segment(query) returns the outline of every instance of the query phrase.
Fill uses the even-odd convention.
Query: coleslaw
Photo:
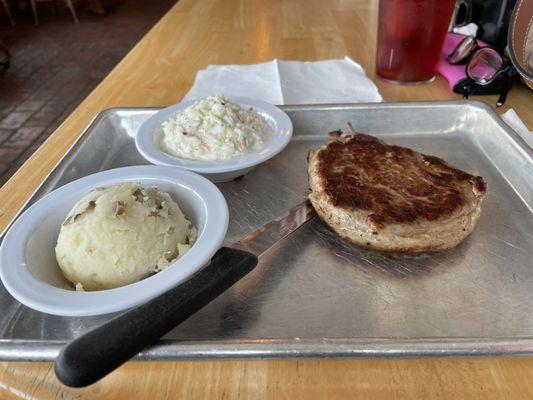
[[[260,147],[265,143],[271,133],[271,129],[264,119],[252,109],[246,109],[228,100],[222,95],[216,95],[196,102],[181,112],[171,117],[162,124],[163,134],[161,141],[162,150],[174,156],[191,159],[204,160],[217,160],[233,158]]]

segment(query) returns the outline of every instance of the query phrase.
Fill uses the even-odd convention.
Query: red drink
[[[376,74],[386,80],[405,83],[419,83],[433,80],[455,4],[455,0],[380,0],[379,9],[377,54],[376,59]]]

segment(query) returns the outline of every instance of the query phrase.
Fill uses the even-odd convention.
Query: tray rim
[[[260,343],[253,340],[209,341],[196,342],[190,341],[177,342],[173,340],[163,339],[135,356],[132,360],[137,361],[193,360],[250,359],[330,358],[401,358],[424,357],[484,357],[507,356],[530,356],[533,352],[533,336],[510,336],[487,339],[482,337],[420,338],[347,338],[323,339],[319,341],[312,339],[262,339]],[[14,340],[0,339],[0,361],[53,361],[68,341]]]
[[[301,339],[297,338],[285,339],[267,339],[259,343],[253,340],[209,341],[198,342],[186,341],[181,342],[165,339],[137,355],[134,360],[255,359],[292,358],[362,358],[377,357],[381,358],[463,356],[494,356],[533,355],[533,335],[530,336],[473,337],[413,338],[369,338]],[[279,106],[282,110],[299,111],[316,109],[330,110],[380,108],[445,107],[465,106],[484,111],[499,126],[530,160],[533,159],[533,151],[517,133],[503,121],[491,106],[484,102],[476,100],[445,100],[443,101],[425,101],[370,103],[346,103],[283,105]],[[53,361],[60,350],[68,342],[64,341],[11,339],[0,339],[0,361]],[[148,107],[123,106],[104,109],[94,116],[86,127],[31,194],[0,234],[0,244],[9,227],[28,206],[53,173],[101,120],[118,111],[158,110],[165,107]]]

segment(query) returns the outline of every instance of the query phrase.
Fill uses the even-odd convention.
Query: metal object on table
[[[113,319],[76,338],[63,349],[55,360],[54,369],[57,377],[63,384],[73,387],[82,387],[91,385],[111,372],[149,346],[156,342],[165,334],[196,313],[254,269],[259,258],[278,242],[294,232],[316,215],[309,201],[304,201],[278,218],[264,225],[229,247],[221,247],[207,265],[189,279],[152,299],[147,302],[125,312]]]
[[[230,225],[226,245],[235,242],[306,198],[308,191],[306,164],[307,151],[326,142],[328,131],[344,127],[349,120],[357,131],[375,134],[386,141],[442,157],[457,167],[487,179],[488,191],[480,220],[472,235],[454,250],[430,255],[395,255],[369,251],[345,243],[316,217],[264,254],[255,270],[209,305],[170,332],[155,346],[139,354],[140,359],[240,358],[247,357],[322,357],[533,354],[533,217],[533,151],[486,105],[478,102],[454,101],[445,102],[307,106],[283,106],[294,123],[294,138],[285,151],[236,181],[219,184],[230,208]],[[101,113],[35,193],[30,203],[55,188],[87,174],[116,167],[146,163],[136,151],[133,138],[140,123],[154,113],[156,109],[116,108]],[[45,315],[20,305],[0,285],[0,359],[50,360],[54,358],[63,344],[112,317],[70,318]]]
[[[292,208],[285,213],[252,232],[237,242],[232,244],[230,247],[250,252],[260,258],[272,247],[317,215],[309,200],[306,200]]]

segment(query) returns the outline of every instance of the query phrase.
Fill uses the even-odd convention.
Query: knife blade
[[[316,216],[316,212],[308,200],[307,200],[292,208],[282,215],[252,232],[237,242],[230,245],[230,247],[246,251],[251,253],[259,257],[280,241],[294,232],[309,220]]]
[[[144,304],[125,312],[100,326],[78,337],[65,346],[55,360],[54,368],[57,378],[67,386],[80,387],[92,384],[114,370],[148,346],[154,343],[162,336],[205,306],[255,268],[259,257],[280,241],[291,234],[316,215],[309,202],[306,201],[294,207],[278,218],[266,224],[232,245],[219,249],[208,265],[184,282]]]

